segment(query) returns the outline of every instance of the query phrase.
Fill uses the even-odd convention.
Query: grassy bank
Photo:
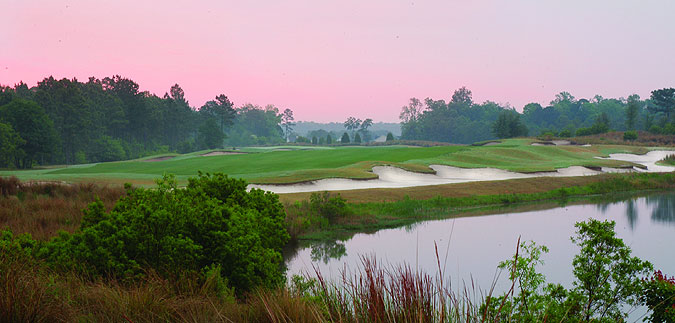
[[[306,212],[312,208],[303,207],[303,202],[286,203],[289,232],[300,239],[312,240],[343,239],[357,232],[372,232],[380,229],[397,227],[423,220],[482,214],[509,206],[517,206],[555,202],[586,201],[628,192],[655,191],[671,190],[675,188],[675,173],[631,173],[627,174],[607,174],[589,177],[563,179],[554,183],[546,182],[550,179],[523,179],[499,182],[456,184],[466,187],[470,184],[479,185],[476,189],[484,185],[497,185],[502,188],[507,187],[512,189],[500,191],[493,188],[492,192],[500,192],[495,194],[479,194],[473,195],[457,188],[453,188],[463,193],[453,195],[453,191],[437,189],[431,191],[442,192],[435,197],[419,199],[430,191],[411,192],[415,198],[408,196],[392,201],[368,201],[368,197],[349,200],[354,196],[358,196],[360,192],[344,192],[348,202],[340,216],[333,216],[328,219],[319,212]],[[531,184],[538,184],[546,185],[547,189]],[[565,185],[575,183],[578,185]]]
[[[204,156],[206,151],[181,155],[166,155],[150,157],[139,160],[46,168],[21,171],[0,171],[0,176],[16,176],[23,180],[113,183],[118,184],[128,182],[138,185],[151,185],[165,173],[175,174],[180,182],[184,183],[188,177],[195,176],[198,170],[211,173],[222,172],[234,177],[245,179],[252,183],[293,183],[328,178],[372,179],[377,176],[371,172],[373,166],[390,165],[417,172],[433,173],[429,165],[435,164],[469,168],[490,167],[521,172],[551,171],[571,166],[610,167],[632,166],[632,163],[612,160],[603,160],[594,158],[616,152],[643,153],[648,151],[645,147],[609,145],[585,147],[579,146],[531,146],[532,139],[512,139],[503,141],[495,145],[475,146],[447,146],[425,147],[397,146],[340,146],[303,148],[277,147],[249,148],[238,150],[239,154]]]

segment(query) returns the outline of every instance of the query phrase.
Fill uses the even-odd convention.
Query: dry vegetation
[[[655,134],[644,131],[638,131],[638,140],[629,141],[623,140],[623,132],[616,132],[611,132],[593,135],[576,137],[570,139],[572,143],[581,145],[586,144],[599,145],[597,144],[610,145],[620,145],[643,146],[648,146],[671,147],[675,146],[675,135],[667,135]]]
[[[55,182],[21,182],[14,177],[8,178],[0,178],[0,229],[8,228],[17,233],[29,233],[38,240],[45,240],[55,235],[59,229],[72,232],[79,227],[83,209],[97,198],[101,200],[109,211],[114,204],[125,192],[121,186],[110,186],[87,183],[67,184]]]

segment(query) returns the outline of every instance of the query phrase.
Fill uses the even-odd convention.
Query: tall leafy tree
[[[343,124],[346,129],[351,132],[353,132],[360,127],[362,121],[359,119],[353,117],[349,117]]]
[[[23,156],[24,152],[20,148],[20,146],[26,143],[14,130],[10,124],[0,122],[0,167],[7,167],[14,164],[15,160],[20,160]]]
[[[11,125],[15,132],[25,141],[17,147],[24,153],[15,156],[15,166],[19,168],[31,168],[35,162],[39,161],[44,164],[45,159],[58,150],[58,136],[54,128],[53,122],[44,110],[44,109],[34,102],[20,99],[16,99],[0,108],[0,120]]]
[[[666,115],[666,120],[670,121],[671,114],[675,109],[675,88],[665,88],[663,89],[655,90],[651,92],[651,100],[653,104],[649,106],[650,111],[656,113],[661,112]]]
[[[218,121],[218,123],[222,132],[225,132],[225,127],[232,125],[234,119],[236,115],[236,112],[234,108],[234,104],[230,101],[226,95],[222,94],[216,96],[214,100],[208,101],[199,109],[200,113],[205,113],[209,115],[214,116]]]
[[[71,164],[82,160],[76,160],[76,154],[79,152],[83,153],[87,143],[86,140],[98,131],[99,126],[92,117],[94,107],[89,106],[82,92],[79,82],[75,79],[71,80],[67,79],[56,80],[52,76],[38,83],[38,88],[35,96],[37,101],[44,109],[53,121],[62,143],[62,155],[65,163]]]
[[[514,111],[508,111],[508,110],[501,113],[498,118],[493,125],[493,134],[499,138],[508,138],[522,136],[526,136],[528,131],[526,127],[521,123],[520,119],[520,115]]]
[[[287,108],[283,112],[281,116],[281,124],[284,129],[284,132],[286,137],[286,141],[290,140],[289,139],[289,136],[292,130],[295,125],[294,120],[293,111]]]
[[[626,127],[630,130],[634,129],[636,125],[636,121],[639,113],[639,96],[636,94],[629,96],[628,101],[626,107]]]
[[[462,105],[466,107],[470,107],[473,103],[472,98],[472,91],[471,91],[464,86],[454,92],[451,99],[451,103],[456,104]]]

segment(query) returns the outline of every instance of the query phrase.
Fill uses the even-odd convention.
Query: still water
[[[649,261],[657,268],[670,275],[675,275],[675,192],[628,199],[620,202],[565,206],[541,211],[517,212],[484,216],[464,217],[423,222],[408,227],[382,230],[372,234],[356,234],[347,241],[324,243],[300,249],[287,257],[288,275],[308,273],[313,277],[315,265],[325,277],[339,282],[340,274],[345,268],[355,270],[359,264],[362,256],[373,256],[381,263],[393,266],[406,263],[435,276],[439,271],[434,245],[437,244],[441,267],[445,278],[451,281],[454,290],[474,283],[482,290],[488,290],[499,273],[496,265],[514,254],[518,237],[523,241],[532,240],[549,248],[550,252],[541,257],[546,263],[538,269],[546,276],[548,282],[560,283],[571,288],[572,276],[572,260],[578,249],[569,238],[575,234],[574,223],[591,218],[616,221],[616,233],[633,251],[633,255]],[[503,272],[496,282],[496,290],[499,294],[508,289],[507,273]]]

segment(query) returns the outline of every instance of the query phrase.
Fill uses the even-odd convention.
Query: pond
[[[474,284],[482,290],[488,290],[499,273],[496,265],[514,254],[519,235],[522,241],[531,240],[549,247],[550,252],[541,257],[546,263],[538,269],[546,276],[548,282],[556,282],[571,288],[572,277],[572,259],[579,250],[569,239],[575,232],[574,223],[591,218],[616,221],[616,233],[633,251],[633,255],[649,261],[657,268],[670,275],[675,273],[675,212],[675,193],[661,193],[615,202],[564,206],[540,211],[518,212],[481,216],[452,218],[418,223],[409,227],[381,230],[372,234],[357,234],[345,241],[319,243],[312,246],[298,249],[294,254],[287,257],[288,275],[307,273],[313,276],[315,266],[325,276],[337,282],[343,269],[348,268],[355,271],[363,256],[375,256],[378,262],[394,266],[405,263],[435,276],[439,272],[435,249],[437,244],[442,272],[456,290]],[[501,294],[511,286],[504,271],[496,283],[496,290]]]

